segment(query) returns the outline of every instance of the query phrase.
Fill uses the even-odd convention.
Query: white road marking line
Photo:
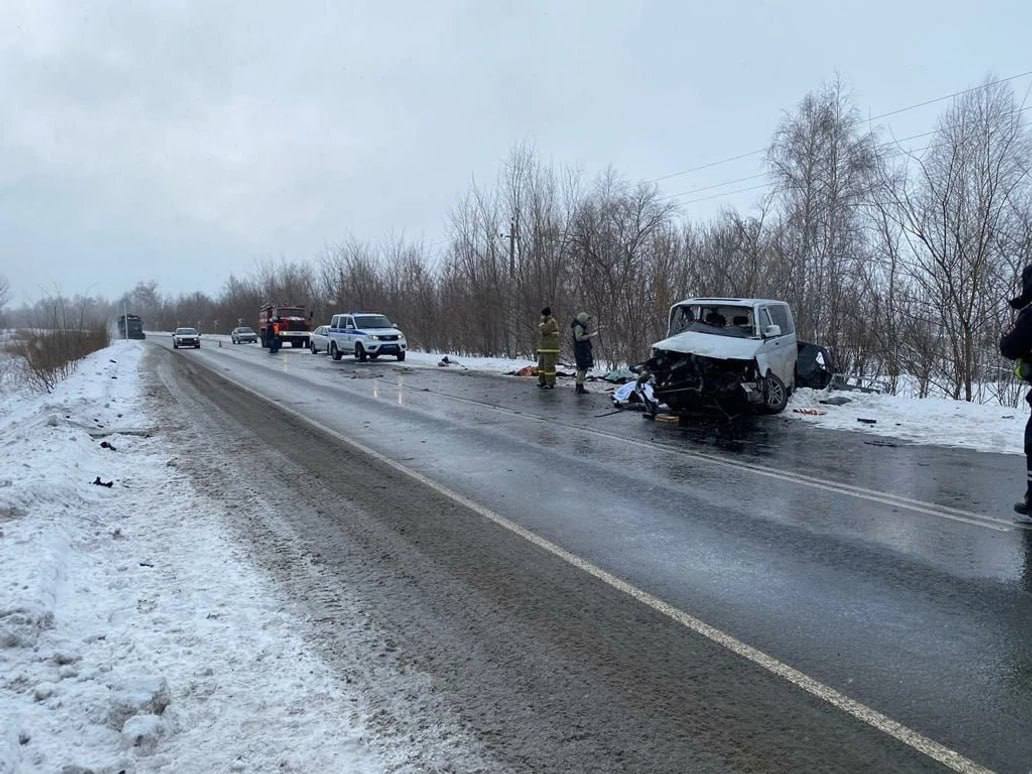
[[[290,415],[299,421],[372,458],[481,516],[678,623],[845,713],[953,770],[967,774],[990,774],[991,770],[980,765],[962,755],[765,653],[747,644],[614,575],[482,505],[377,451],[320,424],[294,409],[268,398],[247,385],[213,371],[214,375],[232,383],[244,391]]]

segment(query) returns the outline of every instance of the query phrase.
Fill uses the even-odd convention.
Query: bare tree
[[[909,251],[911,274],[921,299],[938,312],[946,349],[939,365],[952,397],[972,400],[985,355],[1003,322],[1004,300],[1014,274],[1013,256],[1003,252],[1012,240],[1003,235],[1022,228],[1013,203],[1028,182],[1029,139],[1009,85],[987,82],[984,87],[959,96],[939,121],[935,137],[924,155],[910,155],[908,173],[889,186],[894,216],[902,227]]]
[[[847,333],[847,305],[857,303],[864,286],[856,282],[858,268],[868,259],[860,206],[869,199],[876,180],[878,157],[876,140],[870,132],[863,131],[856,109],[851,105],[841,82],[836,81],[804,98],[795,113],[782,120],[768,155],[771,174],[778,188],[774,203],[781,218],[779,240],[784,274],[782,293],[796,308],[798,327],[805,337],[840,350],[854,345]]]

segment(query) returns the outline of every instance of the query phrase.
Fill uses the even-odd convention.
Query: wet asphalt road
[[[823,431],[786,418],[746,418],[733,426],[701,417],[682,428],[648,423],[634,413],[611,416],[604,395],[577,398],[568,390],[540,393],[525,381],[441,370],[400,368],[392,362],[357,364],[285,349],[274,357],[256,347],[213,346],[177,354],[182,359],[235,379],[418,471],[662,599],[985,766],[1020,772],[1032,767],[1032,532],[1011,525],[1008,512],[1024,462],[1018,457],[928,447],[872,445],[869,435]],[[771,693],[757,703],[749,666],[737,664],[748,679],[728,679],[730,701],[738,694],[762,745],[726,768],[793,768],[792,758],[779,754],[765,723],[780,736],[814,734],[813,743],[853,747],[838,763],[848,771],[867,755],[888,756],[893,768],[910,769],[928,763],[875,732],[829,707],[793,710],[800,697],[794,687],[762,685]],[[669,634],[635,658],[700,675],[708,657]],[[713,742],[716,758],[728,764],[727,745],[749,743],[742,738]],[[762,709],[781,702],[797,728]]]

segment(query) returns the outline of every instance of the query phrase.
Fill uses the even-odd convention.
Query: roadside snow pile
[[[17,403],[28,396],[30,392],[24,372],[23,361],[11,354],[0,346],[0,395],[4,395],[4,400],[0,402],[0,422],[10,414]]]
[[[152,426],[138,371],[144,348],[137,342],[119,342],[84,359],[74,374],[52,394],[24,398],[0,423],[0,584],[0,774],[31,772],[379,770],[360,742],[351,701],[324,663],[308,650],[282,600],[219,527],[218,506],[200,496],[178,471],[160,429]],[[96,477],[114,486],[93,486]]]
[[[940,398],[915,398],[859,392],[828,392],[800,388],[793,394],[786,415],[828,429],[860,431],[880,436],[891,437],[915,443],[1011,454],[1023,454],[1023,434],[1029,408],[1023,403],[1017,409],[995,405],[979,404]],[[849,402],[842,405],[829,405],[820,403],[831,396],[848,398]],[[801,413],[797,410],[824,412],[819,414]]]
[[[409,350],[406,355],[405,365],[416,367],[439,367],[443,360],[447,360],[447,367],[502,374],[513,372],[534,364],[530,360],[522,359],[517,359],[464,356],[451,353],[426,352],[413,350]]]

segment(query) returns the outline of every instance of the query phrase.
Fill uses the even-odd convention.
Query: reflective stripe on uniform
[[[561,350],[557,349],[538,349],[537,352],[539,354],[559,354]]]

